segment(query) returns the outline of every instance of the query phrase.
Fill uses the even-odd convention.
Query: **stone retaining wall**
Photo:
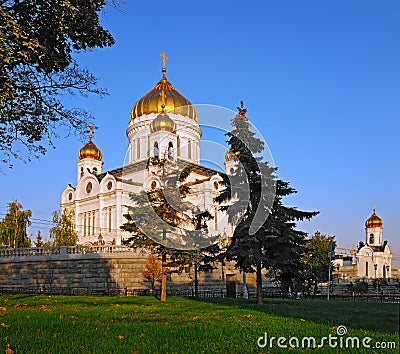
[[[122,254],[83,254],[51,255],[35,257],[16,257],[0,259],[0,288],[9,291],[15,291],[50,292],[55,289],[59,292],[69,294],[105,293],[124,294],[127,290],[150,289],[150,284],[144,280],[141,270],[145,268],[147,260],[146,256],[139,255],[132,253]],[[223,278],[225,274],[233,274],[237,271],[225,266],[223,273],[221,268],[205,273],[199,273],[199,290],[225,291],[225,282]],[[193,290],[193,269],[188,269],[180,274],[171,274],[166,286],[170,290]],[[237,292],[241,292],[241,275],[237,274],[234,278],[237,285]],[[252,275],[249,274],[249,286],[252,282]]]

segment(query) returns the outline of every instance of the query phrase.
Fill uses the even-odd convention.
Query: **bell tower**
[[[88,173],[95,174],[102,174],[102,164],[103,166],[102,157],[102,153],[100,150],[92,141],[94,125],[91,122],[89,125],[89,142],[79,150],[78,155],[79,159],[77,163],[78,167],[77,176],[77,181],[79,181],[84,175]]]
[[[367,219],[365,223],[366,235],[366,244],[370,246],[381,246],[382,244],[382,239],[383,223],[382,219],[377,216],[376,211],[376,203],[374,203],[374,206],[373,213],[370,218]]]

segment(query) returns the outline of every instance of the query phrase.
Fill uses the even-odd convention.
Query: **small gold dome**
[[[166,60],[168,59],[163,51],[160,56],[163,60],[162,73],[162,78],[153,89],[135,103],[130,113],[130,119],[131,121],[140,116],[152,113],[163,113],[162,105],[165,104],[165,112],[183,115],[195,120],[197,123],[198,119],[196,110],[189,100],[179,93],[166,78]]]
[[[163,110],[150,124],[150,132],[152,133],[160,131],[164,131],[176,133],[176,124]]]
[[[365,223],[366,228],[382,227],[383,223],[382,219],[378,217],[376,213],[375,212],[375,208],[374,211],[370,218],[367,219]]]
[[[101,161],[102,159],[102,153],[98,147],[90,140],[86,145],[79,150],[78,155],[79,159],[81,160],[87,158],[95,159],[96,160]]]
[[[89,158],[100,161],[102,160],[102,153],[98,147],[92,142],[92,139],[94,126],[91,122],[89,125],[90,134],[89,137],[89,142],[79,150],[78,154],[78,158],[81,160],[87,158]]]

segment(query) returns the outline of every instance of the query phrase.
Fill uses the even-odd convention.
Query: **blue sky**
[[[128,144],[125,133],[129,120],[129,112],[135,101],[149,91],[160,78],[160,52],[165,51],[168,57],[167,76],[173,85],[194,104],[212,104],[233,109],[243,100],[248,110],[248,116],[265,138],[278,168],[279,177],[290,182],[299,192],[294,196],[287,198],[286,202],[305,210],[319,210],[320,214],[313,221],[299,224],[300,228],[311,233],[317,231],[335,235],[341,247],[350,247],[364,239],[364,221],[372,214],[373,202],[377,201],[377,213],[384,221],[384,239],[388,239],[398,260],[400,253],[399,229],[400,174],[398,142],[400,107],[400,1],[341,0],[335,1],[207,1],[195,2],[173,1],[130,1],[118,10],[109,8],[102,17],[102,23],[116,38],[116,46],[77,55],[78,61],[98,76],[110,95],[102,99],[66,98],[66,102],[85,107],[93,113],[97,128],[93,139],[103,152],[104,170],[122,166]],[[4,169],[0,176],[3,186],[0,196],[0,217],[5,211],[7,202],[16,199],[33,212],[34,224],[31,229],[34,234],[39,227],[46,236],[52,211],[58,208],[61,192],[68,183],[75,184],[77,152],[84,142],[73,134],[56,141],[56,148],[40,159],[26,164],[14,163],[14,169]]]

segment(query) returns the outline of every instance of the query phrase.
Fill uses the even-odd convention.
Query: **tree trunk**
[[[165,302],[166,300],[166,283],[167,279],[166,270],[166,256],[164,253],[162,256],[162,266],[161,285],[161,293],[160,300],[161,302]]]
[[[262,272],[261,261],[259,261],[258,263],[257,261],[256,272],[256,276],[257,294],[257,304],[263,304],[262,284]]]
[[[199,297],[198,284],[198,267],[196,262],[194,265],[194,280],[195,294],[195,298],[198,298]]]

